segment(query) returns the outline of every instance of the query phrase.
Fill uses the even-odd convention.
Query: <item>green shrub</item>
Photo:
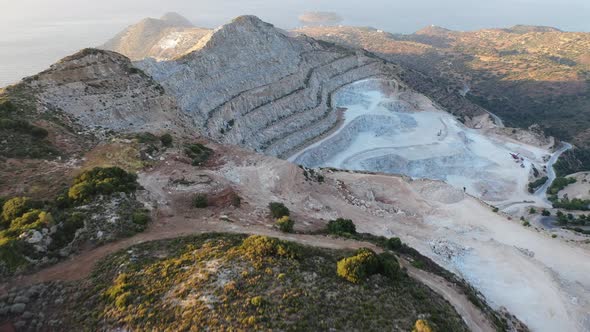
[[[85,214],[78,212],[73,212],[60,224],[56,231],[52,236],[51,248],[55,249],[60,248],[68,244],[74,239],[76,231],[84,226]]]
[[[160,140],[163,146],[168,147],[169,147],[172,145],[173,141],[173,139],[171,135],[167,133],[165,134],[163,134],[160,138]]]
[[[298,251],[296,247],[290,243],[266,236],[256,235],[252,235],[243,240],[240,250],[250,259],[257,260],[261,258],[278,257],[297,258]]]
[[[351,282],[356,283],[360,282],[369,276],[378,272],[380,265],[379,258],[372,250],[365,248],[361,248],[356,252],[354,256],[347,257],[342,259],[337,262],[337,274],[341,277]]]
[[[529,210],[529,214],[535,214],[536,212],[536,211],[532,206]]]
[[[184,151],[187,156],[192,160],[192,165],[197,166],[201,165],[213,154],[213,150],[199,143],[190,144],[186,145]]]
[[[346,234],[356,234],[356,227],[352,220],[348,219],[339,218],[335,220],[330,220],[327,225],[327,231],[331,234],[341,235]]]
[[[206,208],[208,205],[208,199],[206,194],[198,194],[193,197],[193,206],[197,208]]]
[[[379,273],[389,278],[394,279],[398,278],[401,273],[400,265],[395,256],[389,253],[382,253],[378,255],[380,267],[379,265]]]
[[[15,105],[9,100],[2,100],[0,103],[0,116],[7,116],[17,111],[17,109]]]
[[[534,193],[536,189],[537,189],[543,185],[547,182],[548,178],[549,177],[545,176],[541,178],[529,183],[528,186],[528,190],[530,193]]]
[[[276,224],[281,231],[287,233],[292,233],[293,231],[294,221],[288,216],[283,216],[276,221]]]
[[[10,229],[17,230],[24,230],[37,228],[42,225],[47,225],[52,224],[53,220],[50,213],[36,209],[34,209],[23,214],[23,215],[12,220],[10,225]]]
[[[552,183],[548,191],[549,195],[555,195],[564,188],[568,185],[576,182],[576,179],[574,178],[557,177]]]
[[[419,269],[424,269],[426,268],[426,264],[420,259],[416,259],[411,262],[411,264],[412,266]]]
[[[48,132],[46,129],[39,127],[38,127],[35,126],[30,129],[30,132],[33,137],[37,139],[43,139],[48,136]]]
[[[550,216],[551,214],[549,210],[543,209],[542,214],[541,212],[542,216]]]
[[[15,197],[8,200],[3,204],[2,209],[2,218],[4,222],[8,224],[14,219],[21,216],[28,210],[31,208],[31,199],[24,197]]]
[[[144,211],[135,211],[132,215],[132,219],[133,223],[140,225],[145,225],[149,222],[150,218],[149,214],[148,214]]]
[[[28,262],[22,254],[24,250],[22,241],[18,241],[17,239],[8,237],[0,236],[0,259],[6,266],[8,270],[13,271],[17,268],[21,266],[26,265]]]
[[[128,275],[125,273],[121,273],[115,280],[112,286],[105,291],[104,295],[106,299],[114,303],[116,307],[120,309],[124,309],[129,303],[131,292],[130,293],[131,286]]]
[[[94,195],[94,188],[90,183],[86,182],[82,182],[73,185],[69,188],[68,193],[68,198],[74,201],[83,202],[87,200]]]
[[[386,248],[395,251],[401,249],[403,244],[402,243],[402,242],[398,237],[388,238],[385,244]]]
[[[270,202],[268,206],[270,210],[271,214],[272,217],[276,219],[286,216],[290,216],[290,212],[289,210],[283,203],[277,202]]]
[[[425,320],[424,319],[420,319],[415,322],[415,325],[412,331],[413,332],[433,332],[433,330],[429,323]]]
[[[135,191],[138,187],[136,175],[128,172],[118,167],[109,167],[105,168],[97,167],[84,172],[75,178],[73,184],[68,191],[68,198],[75,202],[80,203],[88,202],[93,196],[100,195],[109,195],[116,192],[123,192],[127,193]]]
[[[587,200],[576,198],[571,199],[565,198],[561,200],[553,200],[552,204],[554,208],[562,208],[568,210],[581,210],[586,211],[590,210],[590,200]]]
[[[4,118],[0,118],[0,129],[7,129],[11,130],[32,136],[33,138],[41,140],[48,136],[48,131],[43,128],[35,126],[24,120],[19,119],[17,120]]]
[[[151,133],[145,132],[143,133],[139,133],[135,135],[135,137],[139,143],[155,143],[158,141],[158,137]]]
[[[265,302],[262,296],[256,296],[250,299],[251,306],[252,305],[256,307],[261,307]]]
[[[241,197],[234,193],[234,195],[232,195],[231,201],[231,205],[235,207],[240,207],[241,205]]]

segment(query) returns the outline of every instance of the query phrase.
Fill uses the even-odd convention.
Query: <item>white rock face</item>
[[[172,59],[184,53],[198,43],[199,40],[211,31],[208,29],[195,27],[185,18],[175,13],[167,13],[161,19],[147,18],[127,28],[99,48],[114,51],[122,54],[133,60],[139,60],[150,57],[160,60]]]
[[[138,69],[133,67],[128,58],[114,52],[91,49],[86,49],[63,59],[47,70],[25,80],[25,84],[29,85],[35,92],[42,109],[64,111],[86,127],[98,130],[110,130],[128,132],[148,131],[155,132],[174,130],[186,126],[186,120],[173,99],[165,94],[164,89]]]
[[[216,30],[195,46],[194,51],[176,60],[158,62],[150,58],[135,64],[148,73],[176,98],[181,109],[191,116],[198,127],[202,127],[205,134],[221,142],[241,145],[276,156],[285,156],[294,149],[305,144],[334,127],[339,118],[331,103],[331,95],[342,86],[361,79],[380,76],[394,78],[399,69],[362,51],[355,51],[316,41],[304,36],[294,38],[253,16],[242,16]]]
[[[534,164],[540,169],[546,163],[543,158],[549,154],[548,150],[495,135],[489,136],[486,131],[466,127],[449,114],[440,110],[424,96],[398,88],[396,82],[389,82],[378,79],[367,79],[343,87],[334,96],[334,105],[346,109],[343,123],[334,133],[293,156],[289,159],[306,167],[333,167],[343,169],[364,170],[395,174],[403,174],[418,178],[442,180],[453,185],[458,189],[497,205],[510,205],[524,201],[535,202],[543,207],[545,203],[537,197],[525,191]],[[454,195],[447,192],[442,196],[449,202],[455,201]],[[518,154],[518,160],[510,154]],[[462,199],[462,192],[456,198]]]

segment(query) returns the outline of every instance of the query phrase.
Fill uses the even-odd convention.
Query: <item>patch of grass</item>
[[[205,163],[213,154],[213,150],[199,143],[194,143],[186,145],[184,151],[185,155],[191,159],[191,164],[194,166],[199,166]]]

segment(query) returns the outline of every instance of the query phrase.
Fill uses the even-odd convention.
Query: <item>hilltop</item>
[[[190,48],[211,31],[209,29],[196,27],[187,19],[176,13],[167,13],[158,19],[154,18],[146,18],[135,24],[130,26],[118,34],[98,48],[119,52],[133,60],[139,60],[148,57],[152,57],[158,59],[168,59],[173,58],[182,53]]]

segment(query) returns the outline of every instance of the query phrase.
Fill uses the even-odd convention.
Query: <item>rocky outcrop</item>
[[[276,156],[286,156],[291,151],[333,128],[338,120],[337,113],[331,103],[332,94],[345,85],[369,77],[381,77],[396,78],[399,68],[360,50],[354,50],[315,40],[305,36],[291,37],[285,32],[252,16],[241,16],[202,39],[192,52],[176,60],[158,62],[149,58],[135,64],[148,73],[176,98],[181,109],[194,119],[195,123],[210,137],[221,142],[241,145]]]
[[[117,52],[122,54],[133,60],[138,60],[150,57],[160,60],[171,59],[184,53],[196,44],[199,40],[210,32],[210,29],[194,27],[192,23],[185,18],[175,13],[168,13],[159,19],[151,18],[146,18],[137,23],[125,29],[103,45],[100,48]]]
[[[176,105],[174,99],[166,95],[163,88],[140,70],[132,66],[129,59],[117,53],[93,49],[85,49],[56,63],[49,69],[24,80],[25,84],[34,91],[41,111],[63,111],[80,124],[93,131],[138,132],[142,131],[159,132],[177,130],[186,126],[186,121]]]

